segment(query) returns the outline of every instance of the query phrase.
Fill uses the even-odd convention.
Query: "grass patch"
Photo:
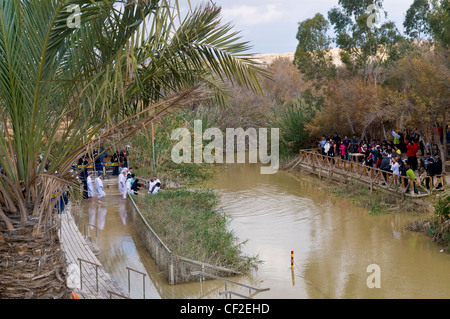
[[[162,191],[154,196],[135,196],[134,198],[141,211],[153,229],[164,242],[175,254],[214,265],[225,267],[240,271],[247,271],[258,263],[257,257],[244,258],[240,256],[242,246],[246,242],[239,242],[232,231],[228,230],[229,217],[222,213],[217,211],[216,207],[219,201],[219,195],[211,190],[201,190],[191,191],[184,189]]]
[[[330,189],[331,193],[337,196],[347,198],[353,201],[356,205],[361,206],[369,210],[369,215],[375,215],[388,214],[396,211],[409,212],[416,212],[422,209],[410,200],[400,198],[392,194],[385,192],[370,191],[369,187],[355,182],[351,182],[344,185],[337,186]]]

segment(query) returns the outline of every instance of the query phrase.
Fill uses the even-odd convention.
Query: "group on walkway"
[[[91,202],[94,197],[97,196],[98,202],[102,204],[101,198],[105,197],[106,196],[106,192],[104,191],[103,184],[103,173],[99,172],[97,178],[96,176],[95,181],[93,184],[92,180],[93,174],[94,176],[93,171],[90,171],[86,180],[88,192],[88,197]],[[94,190],[94,186],[95,184],[95,192]]]
[[[360,140],[355,133],[351,139],[346,136],[342,139],[337,132],[327,137],[323,135],[318,143],[322,155],[333,157],[339,157],[344,160],[351,160],[359,162],[365,166],[374,167],[380,170],[385,180],[388,172],[393,173],[397,181],[404,181],[408,179],[414,179],[418,176],[425,178],[425,186],[429,189],[433,187],[435,180],[435,176],[440,176],[443,172],[443,164],[438,150],[434,150],[431,144],[425,141],[416,128],[401,132],[391,131],[393,139],[380,141],[376,139],[371,141],[365,140]],[[439,189],[443,187],[440,179],[435,189]],[[450,135],[446,141],[450,142]],[[447,136],[450,131],[447,127]],[[418,192],[414,186],[414,192]]]

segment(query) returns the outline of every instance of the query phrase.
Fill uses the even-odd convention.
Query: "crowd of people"
[[[106,151],[105,153],[101,146],[99,150],[95,149],[92,154],[86,154],[79,159],[77,165],[87,165],[91,159],[95,159],[100,154],[101,154],[95,161],[95,169],[90,170],[86,167],[82,168],[83,170],[80,175],[80,177],[84,185],[84,197],[89,199],[91,203],[96,196],[98,203],[102,203],[102,198],[106,196],[106,193],[103,186],[104,175],[102,171],[101,163],[103,162],[103,157],[107,157]],[[114,166],[113,176],[118,176],[118,187],[121,198],[126,199],[127,194],[133,194],[138,195],[140,191],[145,185],[137,178],[133,172],[133,169],[128,167],[128,151],[129,147],[128,146],[122,151],[117,151],[111,155],[110,162],[119,164]],[[149,183],[148,194],[157,194],[161,186],[161,182],[155,175]],[[93,181],[94,175],[96,175],[95,179]],[[100,162],[100,166],[96,165]]]
[[[120,173],[118,176],[118,187],[121,199],[125,200],[128,194],[138,195],[141,189],[145,186],[135,175],[132,171],[134,169],[125,167],[121,169]],[[98,203],[102,203],[102,198],[106,196],[106,193],[103,187],[103,172],[98,172],[96,177],[94,181],[92,179],[94,175],[94,171],[89,171],[88,176],[86,179],[87,192],[87,196],[92,203],[93,198],[97,197]],[[148,189],[147,194],[157,194],[161,187],[161,181],[155,176],[150,180]]]
[[[140,181],[135,175],[132,171],[134,170],[131,168],[124,167],[123,169],[122,167],[118,178],[118,188],[122,199],[126,199],[127,194],[133,194],[138,195],[141,188],[144,187],[144,184],[140,182]]]
[[[121,151],[116,150],[113,154],[109,156],[103,147],[95,148],[91,153],[87,153],[78,159],[77,166],[86,165],[92,161],[94,161],[95,171],[102,171],[102,163],[104,162],[104,158],[109,158],[110,163],[118,163],[115,167],[111,175],[118,176],[120,172],[120,168],[128,167],[128,157],[129,147],[128,145]]]
[[[391,131],[392,140],[360,140],[355,133],[351,138],[344,136],[343,138],[336,132],[329,136],[322,136],[317,145],[320,148],[322,155],[333,157],[339,157],[344,160],[357,161],[367,166],[375,167],[381,171],[386,181],[387,171],[397,176],[397,180],[408,179],[416,179],[416,175],[423,176],[428,176],[425,179],[425,185],[428,189],[433,186],[434,177],[442,174],[442,161],[438,150],[434,150],[429,141],[426,141],[416,128],[412,130],[397,131]],[[434,126],[437,134],[443,141],[442,130],[438,124]],[[447,125],[446,132],[447,136],[445,140],[450,141],[450,130]],[[439,182],[436,188],[440,189],[443,185]],[[414,188],[415,193],[419,192]]]

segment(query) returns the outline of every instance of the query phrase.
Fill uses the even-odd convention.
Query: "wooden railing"
[[[359,162],[344,160],[338,157],[333,157],[322,155],[316,150],[300,150],[300,156],[299,161],[304,164],[310,165],[313,169],[318,168],[327,171],[330,178],[335,173],[343,174],[346,176],[368,184],[372,190],[374,186],[388,189],[408,195],[409,191],[414,190],[419,190],[427,195],[437,189],[437,185],[442,185],[442,189],[446,187],[446,179],[445,175],[437,175],[432,178],[428,176],[411,179],[407,177],[396,175],[389,171],[385,171],[375,167],[367,166]],[[430,187],[428,188],[422,184],[423,182]],[[322,175],[320,169],[317,174]]]

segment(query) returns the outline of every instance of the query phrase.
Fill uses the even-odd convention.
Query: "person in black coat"
[[[380,170],[382,170],[382,174],[384,178],[385,181],[387,181],[387,172],[391,171],[390,170],[390,165],[391,161],[386,152],[383,152],[382,155],[382,159],[380,167]],[[386,183],[382,183],[383,186]]]
[[[398,163],[399,163],[399,174],[400,172],[402,186],[405,187],[407,184],[406,173],[406,169],[407,171],[406,165],[404,161],[400,159]]]
[[[83,185],[83,199],[87,199],[88,197],[87,179],[88,173],[87,165],[88,163],[88,159],[86,155],[85,155],[81,157],[78,162],[78,165],[83,165],[85,166],[80,174],[80,179]]]
[[[431,155],[430,153],[427,153],[427,156],[424,162],[425,169],[427,173],[427,177],[425,181],[426,187],[428,189],[430,189],[430,183],[432,188],[433,184],[433,180],[435,175],[435,160]]]
[[[117,151],[112,155],[111,160],[111,162],[114,163],[119,163],[119,152]],[[114,166],[114,169],[112,175],[114,176],[118,176],[119,174],[119,166]]]
[[[434,176],[443,174],[442,173],[442,161],[440,158],[439,154],[438,152],[435,156],[434,160],[433,169]],[[439,183],[436,189],[438,189],[442,188],[442,178],[439,178]]]

